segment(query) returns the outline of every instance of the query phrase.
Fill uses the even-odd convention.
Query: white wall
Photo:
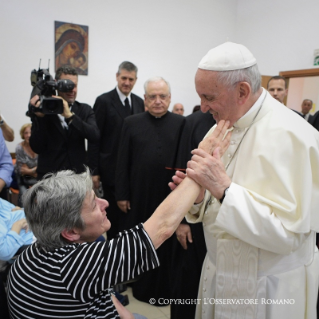
[[[296,0],[262,0],[239,0],[238,5],[236,29],[236,33],[235,37],[237,41],[244,44],[250,49],[257,59],[261,74],[266,75],[276,75],[281,71],[313,68],[313,53],[315,49],[319,48],[319,43],[317,33],[319,26],[318,11],[319,13],[319,1],[315,0],[306,0],[302,1]]]
[[[267,0],[164,0],[160,1],[148,0],[124,0],[120,1],[100,0],[56,0],[52,2],[40,0],[0,0],[0,26],[2,31],[0,49],[0,83],[2,100],[0,110],[15,131],[15,141],[7,144],[10,151],[14,151],[16,145],[20,140],[18,132],[21,125],[29,120],[24,116],[31,91],[29,78],[31,70],[38,67],[39,57],[43,61],[42,66],[47,68],[47,59],[51,58],[51,72],[54,68],[54,21],[72,22],[89,26],[89,76],[80,76],[78,100],[93,105],[97,96],[116,87],[115,76],[118,65],[124,60],[130,60],[139,67],[139,78],[133,92],[143,96],[143,84],[147,78],[156,75],[164,76],[172,85],[172,105],[177,102],[183,103],[186,110],[185,115],[190,114],[194,105],[198,104],[199,100],[194,89],[194,76],[199,61],[209,49],[228,40],[245,44],[257,58],[261,73],[265,75],[274,75],[281,71],[312,68],[314,49],[319,48],[317,33],[319,22],[317,15],[319,11],[319,2],[315,0]]]
[[[199,100],[194,88],[194,76],[199,61],[209,49],[227,40],[234,38],[237,5],[237,0],[164,0],[160,1],[148,0],[124,0],[120,1],[94,0],[56,0],[52,2],[40,0],[16,0],[10,1],[0,0],[0,27],[2,31],[0,49],[0,68],[1,72],[0,83],[2,99],[0,109],[9,124],[15,131],[15,141],[7,144],[10,152],[14,152],[16,146],[21,140],[18,133],[21,126],[30,120],[25,115],[31,90],[30,77],[31,70],[38,67],[39,59],[42,58],[42,67],[47,67],[47,59],[51,60],[50,69],[53,76],[54,64],[54,21],[70,22],[89,26],[89,76],[79,76],[79,87],[77,100],[93,105],[97,96],[114,88],[116,84],[115,75],[118,65],[124,60],[132,61],[139,67],[138,80],[133,92],[141,96],[143,95],[143,84],[150,76],[161,75],[170,82],[172,89],[172,105],[177,102],[183,103],[186,110],[185,114],[190,114],[194,105],[198,104]]]

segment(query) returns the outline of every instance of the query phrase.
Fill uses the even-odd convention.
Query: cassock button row
[[[230,158],[233,156],[230,154],[226,155]]]
[[[234,143],[236,142],[232,140],[230,143],[232,145],[236,144]]]
[[[203,288],[203,291],[206,292],[206,288]]]
[[[207,266],[206,269],[209,270],[209,266]]]
[[[206,278],[205,276],[204,281],[207,281],[207,277]]]

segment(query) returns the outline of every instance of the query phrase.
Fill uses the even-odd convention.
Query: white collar
[[[234,122],[234,127],[248,127],[250,124],[255,115],[258,111],[261,105],[264,100],[267,93],[267,92],[263,87],[263,91],[257,100],[251,108],[235,123]]]
[[[119,89],[117,85],[116,88],[116,89],[120,99],[123,105],[125,105],[125,99],[128,98],[130,106],[132,105],[131,100],[131,91],[128,96],[125,96]]]

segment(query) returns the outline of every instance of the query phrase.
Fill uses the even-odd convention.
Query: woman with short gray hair
[[[115,238],[105,242],[94,242],[94,240],[109,229],[111,225],[106,212],[108,201],[96,197],[92,189],[92,182],[89,170],[78,175],[70,171],[62,171],[51,175],[39,182],[25,193],[24,202],[26,217],[30,227],[37,238],[37,242],[25,250],[11,268],[8,287],[8,301],[11,318],[42,318],[46,317],[63,318],[135,318],[115,300],[111,299],[110,288],[116,284],[133,279],[144,272],[160,266],[155,250],[172,235],[186,213],[195,201],[200,191],[200,185],[186,177],[183,181],[163,202],[146,222],[121,233]],[[210,150],[218,145],[222,145],[222,153],[229,145],[230,134],[222,141],[228,126],[225,122],[221,121],[215,134],[213,146],[209,143],[202,144],[204,149]]]

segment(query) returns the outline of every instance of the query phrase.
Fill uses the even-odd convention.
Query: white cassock
[[[235,123],[229,148],[221,158],[225,166],[231,161],[227,170],[232,182],[222,205],[206,191],[204,202],[193,206],[187,216],[187,220],[192,223],[202,222],[207,246],[207,254],[203,265],[196,314],[197,319],[227,318],[254,319],[286,319],[315,319],[319,277],[319,256],[315,241],[315,231],[319,232],[319,133],[301,117],[274,99],[264,90],[261,96],[248,113]],[[254,123],[244,135],[262,104],[261,108]],[[215,126],[207,134],[211,134]]]

